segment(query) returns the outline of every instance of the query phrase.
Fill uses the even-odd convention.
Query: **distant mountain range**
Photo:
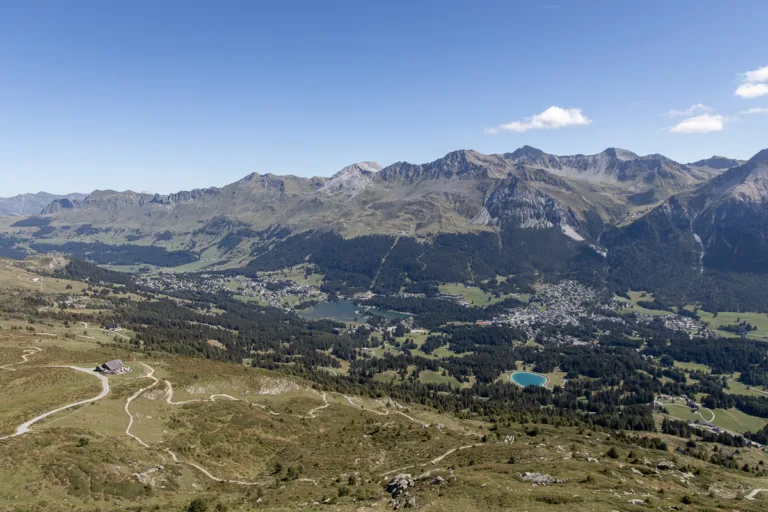
[[[0,198],[0,216],[10,216],[33,215],[40,213],[44,208],[54,201],[65,199],[73,201],[78,201],[84,199],[87,195],[76,193],[61,195],[51,194],[44,192],[39,192],[35,194],[28,193],[6,198]]]
[[[308,178],[252,174],[225,187],[200,189],[163,196],[130,192],[96,191],[82,199],[68,197],[54,201],[44,208],[44,214],[53,216],[53,224],[90,224],[96,227],[109,227],[138,236],[167,231],[178,233],[195,231],[215,217],[224,217],[234,222],[257,230],[280,224],[293,230],[326,229],[352,236],[365,233],[405,233],[418,236],[427,236],[443,232],[469,232],[490,228],[513,217],[528,228],[557,225],[580,237],[594,236],[588,217],[596,216],[604,223],[621,223],[674,194],[684,192],[743,162],[716,157],[691,164],[680,164],[660,155],[639,156],[626,150],[612,148],[596,155],[555,156],[527,146],[512,153],[488,155],[469,150],[455,151],[436,161],[419,165],[401,162],[383,168],[374,162],[362,162],[346,167],[330,178]]]
[[[269,267],[315,261],[345,260],[355,251],[371,251],[371,258],[357,270],[383,260],[398,245],[389,259],[400,258],[401,268],[391,268],[393,283],[426,279],[463,281],[504,272],[579,272],[610,279],[620,288],[667,290],[667,296],[681,299],[684,293],[734,300],[753,292],[736,294],[726,281],[707,281],[717,274],[768,274],[768,149],[746,162],[717,156],[684,165],[658,154],[642,156],[614,147],[595,155],[556,156],[527,146],[510,153],[486,155],[472,150],[455,151],[426,165],[398,162],[383,168],[375,162],[360,162],[344,168],[330,178],[251,174],[230,185],[161,195],[97,190],[85,197],[58,198],[39,210],[42,214],[15,224],[18,236],[30,238],[33,250],[57,249],[44,239],[66,240],[79,244],[62,248],[101,262],[132,261],[103,247],[130,244],[141,247],[141,256],[162,263],[166,257],[150,250],[185,251],[166,260],[175,264],[199,259],[206,265]],[[358,236],[385,236],[370,246],[328,252],[329,244],[339,246]],[[363,289],[369,269],[352,276],[346,268],[337,283],[357,282]],[[434,272],[428,270],[429,251],[434,252]],[[462,256],[453,264],[445,258],[457,251]],[[757,281],[738,284],[752,287]]]

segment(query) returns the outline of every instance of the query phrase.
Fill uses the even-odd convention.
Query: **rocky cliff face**
[[[51,215],[59,212],[65,210],[70,210],[75,208],[80,202],[76,200],[75,201],[65,198],[57,199],[53,201],[42,209],[41,212],[44,215]]]
[[[382,168],[377,162],[359,162],[343,168],[343,169],[330,178],[320,189],[320,191],[327,194],[340,196],[346,199],[352,199],[373,184],[376,175]]]
[[[217,196],[221,194],[221,189],[215,188],[200,189],[196,189],[191,191],[184,191],[167,195],[155,194],[150,201],[155,204],[170,206],[181,203],[185,203],[212,196]]]
[[[610,148],[596,155],[582,155],[560,156],[547,154],[537,149],[526,146],[516,151],[502,155],[504,159],[516,165],[546,170],[559,176],[574,178],[591,182],[617,184],[636,193],[652,190],[658,193],[647,194],[651,198],[661,197],[662,192],[673,193],[683,191],[704,180],[711,178],[717,172],[711,168],[703,166],[681,164],[659,154],[639,156],[629,151],[617,148]]]
[[[729,170],[690,194],[686,199],[693,219],[693,230],[700,238],[705,249],[704,264],[710,267],[719,269],[763,273],[768,273],[768,150],[763,150],[746,163]]]
[[[453,151],[442,158],[426,164],[417,165],[404,162],[398,162],[381,170],[378,175],[378,179],[385,182],[415,182],[421,180],[454,179],[467,180],[474,180],[490,178],[504,178],[511,170],[510,163],[496,155],[484,155],[475,151],[467,150]]]
[[[581,222],[572,211],[547,194],[537,189],[529,182],[515,176],[511,176],[501,182],[489,196],[485,204],[485,208],[490,218],[497,223],[512,223],[518,227],[537,229],[557,227],[570,237],[581,241],[585,238],[580,232],[584,232]]]

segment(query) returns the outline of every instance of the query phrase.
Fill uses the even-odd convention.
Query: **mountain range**
[[[329,178],[266,175],[252,174],[223,188],[206,188],[166,195],[143,194],[131,192],[96,191],[83,198],[61,198],[46,206],[43,213],[52,216],[54,225],[90,224],[96,227],[111,227],[139,235],[168,230],[176,233],[194,230],[215,217],[223,217],[255,229],[278,225],[301,231],[309,229],[329,229],[349,236],[366,233],[406,233],[416,236],[427,236],[443,232],[469,232],[491,228],[513,217],[526,227],[560,226],[567,232],[583,238],[600,234],[591,232],[590,217],[597,216],[602,222],[620,224],[672,195],[689,190],[744,162],[717,157],[689,164],[680,164],[660,155],[639,156],[629,151],[612,148],[595,155],[555,156],[527,146],[511,153],[488,155],[469,150],[456,151],[427,164],[396,163],[383,168],[375,162],[362,162],[348,166]]]
[[[37,214],[52,202],[64,199],[72,201],[79,201],[85,198],[85,194],[74,193],[65,195],[58,195],[45,192],[39,192],[34,194],[30,193],[17,195],[12,197],[4,198],[0,198],[0,216],[11,216],[32,215]]]

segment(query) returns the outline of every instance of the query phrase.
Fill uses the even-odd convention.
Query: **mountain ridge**
[[[290,175],[285,175],[252,173],[232,183],[219,187],[206,187],[180,191],[168,194],[156,194],[135,192],[131,190],[122,191],[108,190],[95,190],[89,194],[69,194],[73,196],[86,196],[82,199],[98,194],[151,196],[159,200],[181,195],[181,197],[203,191],[220,190],[239,184],[250,182],[255,178],[281,181],[290,180],[305,180],[324,183],[344,173],[356,170],[369,173],[375,172],[384,180],[403,175],[401,170],[406,169],[405,177],[414,178],[407,170],[424,168],[429,169],[441,164],[443,168],[452,166],[473,165],[480,167],[495,167],[498,172],[508,165],[522,165],[536,157],[569,163],[582,162],[581,168],[589,168],[589,161],[596,161],[601,157],[623,161],[636,161],[675,165],[684,168],[694,168],[727,169],[744,163],[744,161],[716,156],[683,165],[658,153],[641,156],[628,150],[612,147],[593,155],[578,154],[572,155],[560,155],[550,154],[531,146],[526,145],[510,153],[496,154],[483,154],[474,150],[466,149],[453,151],[436,160],[421,164],[415,164],[405,161],[399,161],[384,167],[375,162],[357,162],[343,168],[329,177],[315,177],[307,178]],[[551,172],[558,167],[534,166]],[[651,170],[653,166],[646,166],[646,170]],[[449,177],[446,173],[440,177]],[[576,170],[580,167],[569,167]]]
[[[42,191],[35,193],[27,193],[0,199],[0,216],[20,216],[40,213],[42,209],[52,202],[60,199],[77,200],[83,199],[86,195],[81,193],[59,194],[53,194]]]
[[[200,188],[166,195],[98,190],[79,200],[58,199],[42,210],[46,226],[39,234],[30,227],[26,232],[29,237],[89,242],[154,244],[168,240],[168,247],[201,249],[217,247],[220,260],[246,257],[257,233],[298,233],[315,231],[336,233],[347,238],[370,234],[406,236],[429,239],[444,233],[484,233],[512,229],[555,230],[574,242],[587,244],[603,255],[601,235],[607,227],[629,225],[654,208],[674,200],[696,221],[695,231],[706,249],[714,238],[701,224],[706,218],[712,225],[722,220],[702,212],[708,197],[711,204],[719,187],[740,195],[766,196],[762,181],[746,179],[754,167],[762,169],[765,151],[748,162],[724,171],[734,160],[716,157],[685,165],[658,154],[640,156],[622,148],[609,148],[595,155],[551,155],[529,145],[508,154],[485,154],[472,150],[456,150],[425,164],[398,162],[384,167],[374,162],[363,161],[348,165],[330,177],[303,177],[253,173],[222,187]]]

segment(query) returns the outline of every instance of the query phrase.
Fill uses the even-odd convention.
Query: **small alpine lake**
[[[545,377],[535,373],[524,371],[516,371],[510,377],[511,381],[522,387],[535,386],[544,387],[549,380]]]

